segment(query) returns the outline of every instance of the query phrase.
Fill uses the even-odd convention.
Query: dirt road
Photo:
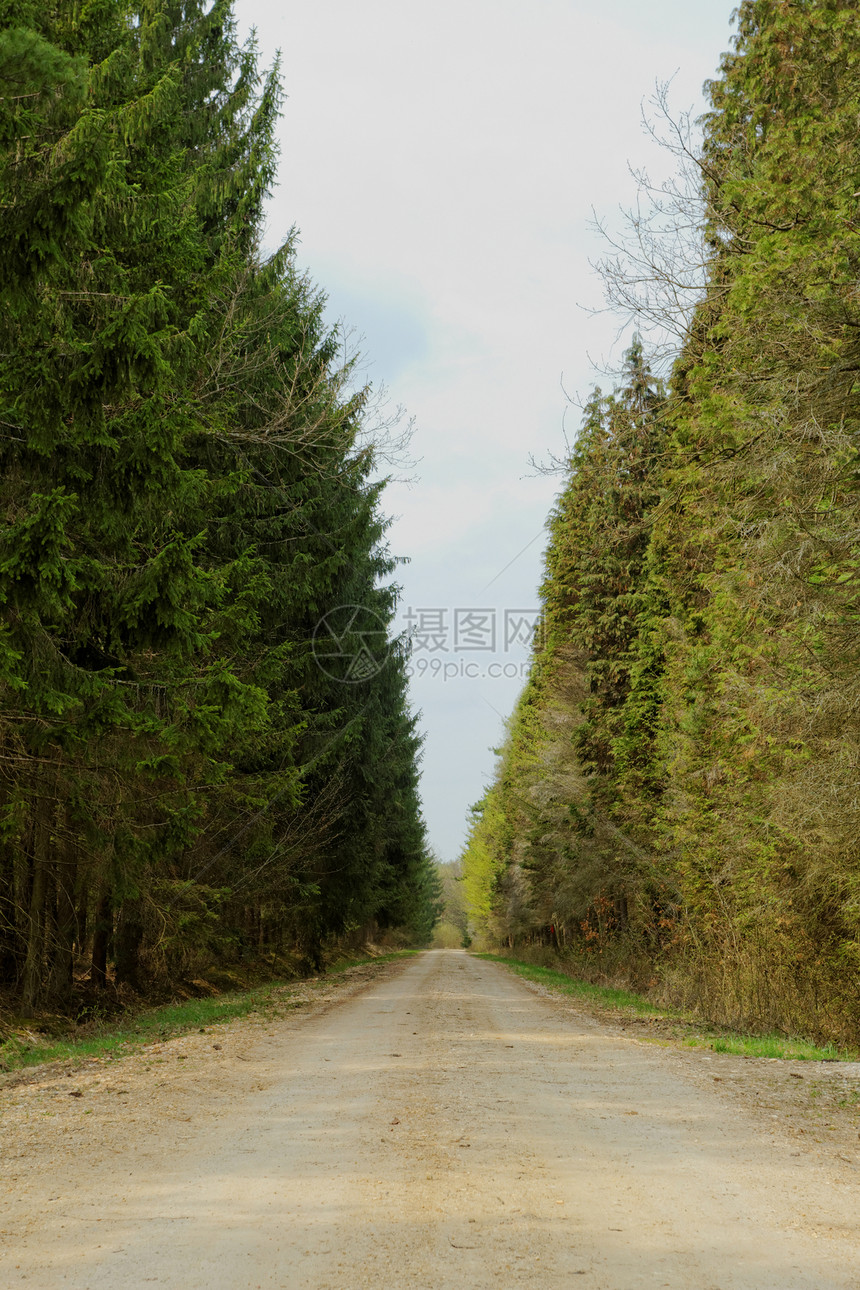
[[[706,1290],[860,1290],[860,1156],[833,1157],[727,1091],[707,1059],[625,1038],[511,976],[501,966],[440,950],[391,967],[379,980],[280,1021],[238,1022],[81,1073],[55,1073],[4,1094],[3,1229],[0,1286],[122,1290],[151,1284],[185,1290],[480,1290],[503,1287]]]

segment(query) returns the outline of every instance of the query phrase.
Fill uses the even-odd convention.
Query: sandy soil
[[[0,1286],[120,1290],[149,1284],[193,1290],[360,1290],[481,1290],[499,1287],[707,1290],[860,1290],[860,1066],[749,1060],[642,1042],[490,964],[456,951],[440,951],[297,991],[297,1006],[278,1019],[248,1018],[84,1068],[47,1067],[0,1090],[3,1133]]]

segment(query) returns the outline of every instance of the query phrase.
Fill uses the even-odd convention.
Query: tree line
[[[860,797],[860,631],[860,382],[860,144],[860,36],[855,7],[844,0],[743,0],[733,42],[708,90],[701,145],[690,155],[698,174],[698,245],[706,277],[665,384],[654,377],[641,341],[633,342],[612,393],[593,392],[566,470],[565,485],[550,518],[542,598],[546,622],[491,785],[473,811],[464,878],[473,925],[494,942],[550,944],[593,978],[623,978],[722,1022],[856,1043],[860,1038]]]
[[[261,251],[264,202],[276,175],[275,127],[282,98],[277,66],[261,73],[253,41],[239,43],[229,0],[92,0],[79,6],[0,0],[0,930],[0,982],[28,1007],[68,1007],[78,978],[139,988],[190,978],[207,963],[288,947],[315,965],[327,940],[364,929],[399,927],[418,940],[430,936],[439,889],[427,851],[417,792],[419,739],[406,697],[404,646],[391,631],[396,597],[368,399],[323,317],[324,296],[295,264],[292,235],[271,255]]]

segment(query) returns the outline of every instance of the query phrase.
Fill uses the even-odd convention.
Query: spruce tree
[[[5,971],[31,1005],[68,995],[74,955],[91,950],[93,983],[105,982],[110,958],[119,980],[138,986],[157,973],[168,979],[209,955],[284,943],[310,931],[315,955],[325,934],[384,916],[395,872],[418,891],[427,865],[415,787],[417,746],[403,696],[401,656],[389,668],[390,705],[323,672],[314,656],[314,631],[327,612],[357,602],[390,626],[394,592],[381,583],[391,572],[371,454],[360,442],[364,394],[348,394],[336,337],[321,325],[322,297],[294,267],[290,240],[267,260],[258,247],[262,202],[274,176],[278,76],[259,78],[253,46],[238,46],[229,4],[149,2],[135,11],[106,0],[75,13],[28,10],[0,35],[0,89],[4,90],[1,229],[3,302],[1,379],[4,527],[0,537],[0,592],[4,599],[4,858],[0,871]],[[391,743],[397,744],[402,809],[380,820]],[[327,880],[333,870],[351,873],[351,894]]]

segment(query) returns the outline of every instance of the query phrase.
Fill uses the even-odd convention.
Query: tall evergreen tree
[[[547,614],[570,649],[570,676],[539,693],[545,740],[543,783],[529,786],[539,809],[532,886],[545,910],[560,906],[566,874],[587,871],[594,900],[580,930],[595,945],[616,944],[614,966],[631,974],[662,979],[664,990],[721,1021],[856,1040],[858,973],[857,761],[857,301],[858,31],[854,6],[842,0],[745,0],[737,12],[737,39],[710,86],[701,156],[703,212],[701,235],[709,276],[650,440],[642,438],[644,473],[627,472],[613,456],[613,415],[603,400],[593,401],[572,479],[555,516],[546,590]],[[547,809],[550,781],[559,784],[572,702],[579,722],[573,737],[586,788],[575,788],[568,834]],[[606,898],[614,892],[637,895],[632,916]],[[519,821],[507,846],[513,856],[525,835]],[[532,682],[541,686],[545,659],[537,657]],[[623,929],[626,919],[648,934],[638,940]]]
[[[363,394],[350,395],[337,365],[338,340],[321,325],[322,298],[295,269],[289,242],[267,261],[258,249],[262,204],[275,172],[273,130],[280,95],[276,72],[260,80],[253,46],[239,47],[229,4],[151,0],[137,8],[105,0],[78,10],[15,9],[0,34],[0,187],[2,475],[4,527],[0,535],[4,756],[2,776],[4,858],[0,870],[4,970],[30,1005],[68,996],[74,955],[90,949],[94,982],[105,982],[110,956],[119,981],[186,971],[198,955],[292,939],[312,926],[314,954],[324,933],[387,915],[398,873],[401,906],[428,866],[414,785],[417,746],[402,690],[403,659],[395,653],[377,683],[393,694],[388,707],[320,670],[312,648],[315,627],[328,611],[356,602],[390,628],[393,592],[379,583],[390,574],[371,452],[360,445]],[[362,776],[386,790],[390,744],[396,744],[404,808],[387,814],[391,835],[383,839]],[[357,903],[348,909],[338,885],[321,881],[336,865],[352,872]]]
[[[665,433],[662,416],[664,392],[650,374],[638,339],[625,356],[624,382],[609,398],[596,391],[586,406],[582,428],[572,452],[568,481],[550,518],[543,599],[545,640],[538,645],[529,681],[517,708],[494,790],[508,827],[494,838],[496,908],[508,935],[554,928],[554,935],[576,935],[596,902],[608,902],[615,919],[627,924],[629,898],[642,884],[640,845],[628,840],[617,819],[623,796],[618,758],[619,741],[630,738],[631,712],[627,707],[644,620],[650,514],[658,501]],[[463,861],[468,875],[487,841],[479,823]]]

